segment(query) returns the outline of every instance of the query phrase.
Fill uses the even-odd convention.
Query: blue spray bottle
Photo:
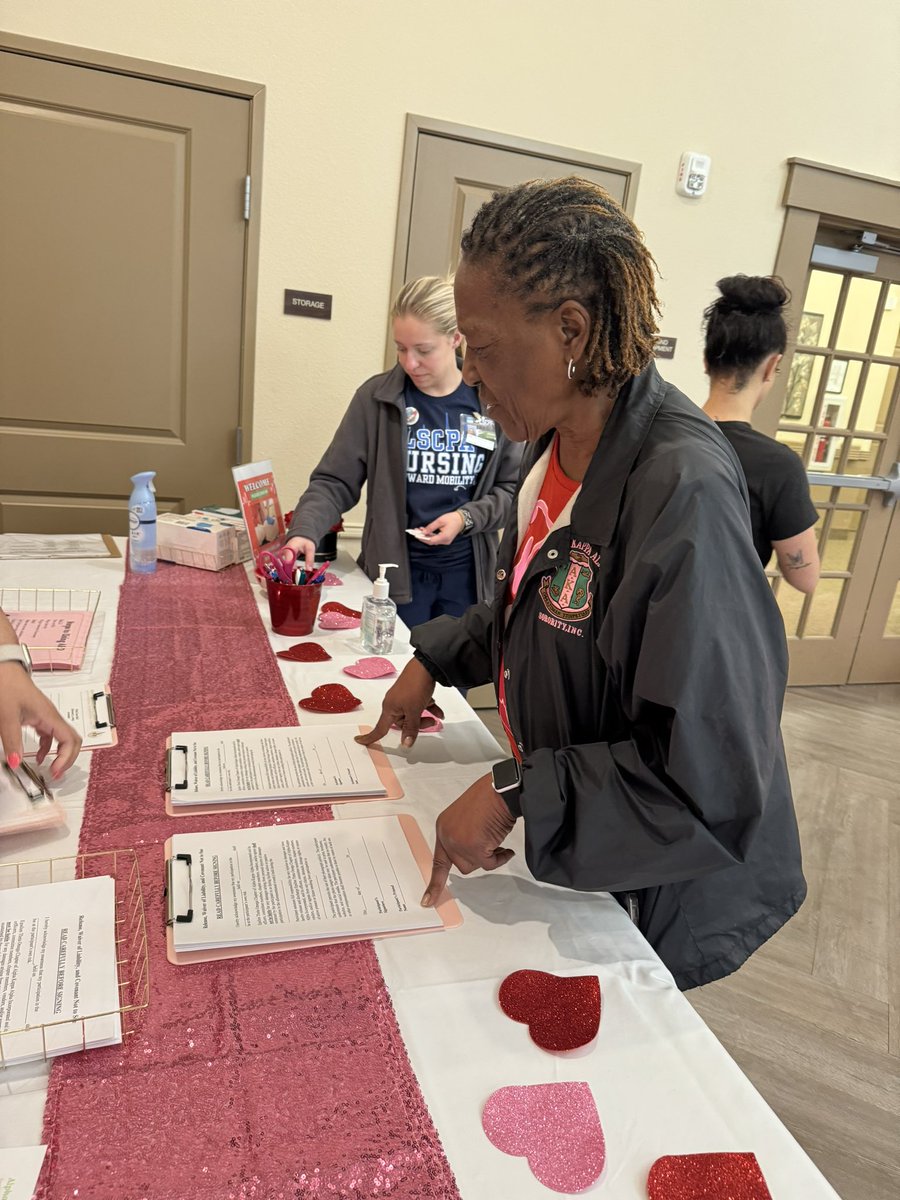
[[[130,568],[133,572],[148,573],[156,571],[157,551],[157,515],[155,497],[152,482],[156,472],[140,472],[131,478],[133,489],[129,502],[129,522]]]

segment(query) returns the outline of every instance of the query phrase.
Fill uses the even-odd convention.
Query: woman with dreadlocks
[[[612,891],[685,989],[731,973],[796,911],[805,896],[797,829],[779,726],[788,663],[782,622],[751,541],[746,485],[738,461],[712,421],[657,373],[652,361],[657,308],[653,261],[631,219],[602,189],[578,178],[524,184],[488,201],[464,236],[456,286],[458,321],[467,343],[463,374],[509,439],[527,441],[522,480],[500,550],[493,604],[474,607],[459,619],[441,617],[415,630],[415,657],[385,697],[381,721],[366,741],[378,739],[397,721],[409,746],[437,682],[465,687],[494,679],[513,756],[474,784],[437,818],[433,873],[422,903],[434,903],[451,870],[495,869],[513,855],[502,843],[522,817],[528,866],[537,879],[575,889]]]

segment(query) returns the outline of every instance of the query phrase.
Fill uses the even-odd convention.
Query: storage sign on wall
[[[285,289],[284,312],[287,315],[304,316],[330,320],[332,311],[332,295]]]

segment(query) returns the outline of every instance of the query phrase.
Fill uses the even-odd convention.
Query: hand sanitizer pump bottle
[[[397,564],[379,564],[379,575],[373,585],[372,595],[364,597],[362,605],[361,630],[361,639],[364,649],[374,654],[387,654],[392,650],[397,612],[397,606],[389,596],[389,585],[385,572],[390,567],[396,568]]]
[[[131,572],[150,573],[156,571],[157,555],[157,514],[155,496],[152,481],[156,472],[141,472],[130,478],[134,488],[129,501],[129,563]]]

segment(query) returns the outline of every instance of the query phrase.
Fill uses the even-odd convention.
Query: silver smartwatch
[[[514,756],[494,764],[491,769],[492,785],[497,793],[502,794],[516,790],[521,786],[522,779],[520,762]]]
[[[9,662],[18,662],[30,677],[32,673],[32,660],[27,647],[24,644],[13,643],[0,645],[0,663]]]
[[[494,790],[501,796],[511,815],[515,818],[522,816],[521,807],[520,792],[522,780],[521,764],[514,756],[494,764],[491,769],[492,785]]]
[[[471,533],[474,528],[475,521],[468,509],[464,508],[457,509],[464,522],[463,533],[466,534]]]

